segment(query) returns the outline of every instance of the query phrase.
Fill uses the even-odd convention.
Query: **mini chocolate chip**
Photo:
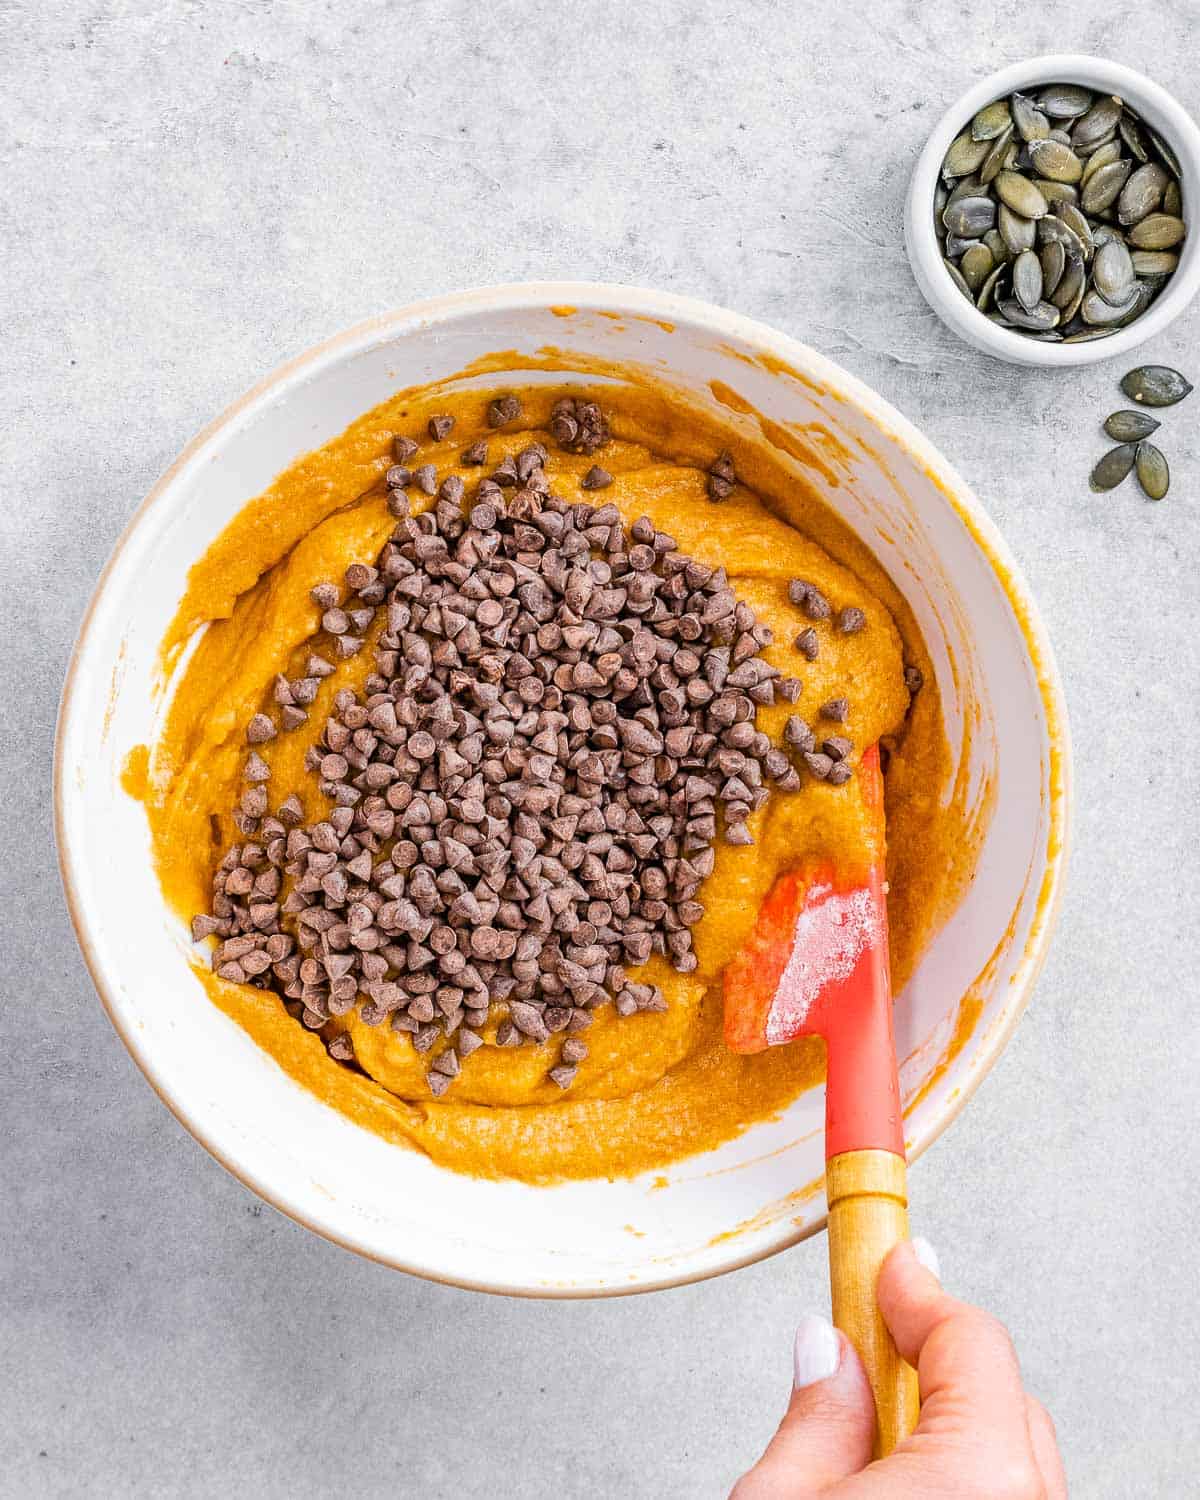
[[[487,409],[487,418],[489,426],[493,428],[499,428],[519,418],[522,412],[521,402],[514,394],[507,394],[492,401]]]
[[[841,632],[845,634],[855,634],[864,628],[866,621],[865,613],[859,608],[853,606],[849,606],[842,609],[838,615],[837,624]]]
[[[275,724],[266,714],[258,713],[252,717],[247,727],[246,736],[248,743],[255,745],[265,743],[275,738],[277,731]]]
[[[914,666],[906,665],[904,671],[904,677],[905,685],[911,695],[915,695],[922,687],[924,683],[924,676],[920,669]]]
[[[593,465],[585,474],[580,481],[580,488],[590,491],[606,488],[613,483],[613,477],[611,473],[599,465]]]
[[[839,697],[828,701],[820,706],[819,713],[822,718],[835,722],[844,723],[849,715],[849,703],[845,697]]]
[[[806,627],[795,639],[795,646],[807,660],[814,661],[818,658],[820,647],[818,633],[811,627]]]
[[[448,436],[455,424],[455,418],[448,414],[437,414],[430,418],[427,425],[429,434],[434,441],[439,442]]]
[[[393,438],[393,450],[396,461],[402,464],[415,455],[418,450],[418,445],[413,439],[398,435]]]
[[[843,761],[849,756],[853,749],[852,741],[842,736],[834,736],[824,740],[822,744],[822,751],[836,761]]]
[[[465,466],[479,466],[487,463],[488,448],[485,440],[480,439],[461,453],[460,460]]]

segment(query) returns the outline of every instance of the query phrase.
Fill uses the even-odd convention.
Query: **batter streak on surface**
[[[304,1031],[273,995],[196,970],[215,1001],[299,1082],[367,1128],[462,1172],[537,1182],[635,1174],[717,1145],[779,1111],[820,1077],[822,1047],[809,1039],[752,1056],[733,1056],[721,1044],[720,976],[777,876],[807,856],[830,855],[851,867],[864,814],[855,780],[840,788],[809,782],[800,793],[774,796],[750,821],[753,847],[717,846],[716,869],[700,892],[707,912],[695,930],[696,972],[681,976],[657,958],[630,977],[662,985],[670,1009],[620,1018],[605,1006],[586,1035],[590,1051],[568,1096],[546,1079],[561,1039],[513,1051],[481,1047],[443,1098],[430,1101],[424,1066],[407,1035],[347,1018],[362,1073],[331,1060],[320,1036]],[[874,558],[766,444],[752,447],[661,385],[633,373],[599,393],[615,435],[601,457],[615,479],[602,498],[617,505],[627,525],[646,514],[692,557],[727,569],[732,587],[775,632],[764,658],[804,683],[801,700],[759,708],[758,726],[779,743],[789,713],[815,721],[820,703],[849,697],[855,754],[877,739],[887,747],[893,965],[897,987],[903,985],[930,935],[956,900],[974,855],[963,836],[964,805],[948,795],[952,769],[930,662],[904,601]],[[593,458],[561,452],[544,428],[557,389],[540,385],[522,390],[521,430],[490,431],[485,409],[497,390],[456,391],[452,381],[394,397],[292,467],[236,517],[195,567],[162,655],[169,673],[200,626],[208,625],[175,689],[144,792],[157,867],[167,899],[183,918],[205,908],[214,864],[237,835],[230,818],[239,794],[246,722],[268,704],[275,673],[298,676],[320,621],[309,588],[375,556],[393,528],[382,483],[395,433],[421,439],[420,461],[465,478],[470,495],[480,470],[459,465],[459,453],[483,437],[491,465],[537,438],[548,447],[552,491],[574,500]],[[369,648],[323,682],[307,726],[259,748],[271,769],[272,804],[295,791],[311,820],[328,806],[303,762],[340,687],[358,688],[372,666]],[[809,663],[792,644],[809,621],[786,597],[789,578],[808,579],[836,604],[864,609],[867,628],[849,636],[823,626],[819,658]],[[705,496],[706,467],[724,447],[732,447],[742,485],[719,507]],[[465,374],[531,365],[579,370],[586,362],[545,350],[540,361],[497,354]],[[906,719],[905,660],[919,667],[927,681]],[[441,444],[424,436],[434,411],[455,414],[455,428]]]

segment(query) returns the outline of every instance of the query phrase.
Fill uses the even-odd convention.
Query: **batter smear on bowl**
[[[210,623],[181,672],[144,793],[165,893],[189,919],[209,992],[295,1076],[362,1123],[462,1171],[536,1181],[632,1173],[707,1148],[780,1110],[821,1075],[819,1044],[735,1057],[722,1048],[720,980],[777,877],[814,854],[853,870],[865,813],[853,772],[864,749],[882,741],[894,769],[892,883],[919,839],[930,858],[953,847],[940,807],[949,759],[924,649],[877,564],[843,537],[847,567],[766,505],[739,477],[746,456],[702,431],[663,430],[663,407],[626,391],[460,393],[434,410],[398,399],[300,463],[239,517],[197,567],[180,615]],[[901,983],[954,885],[950,856],[940,879],[911,880],[893,917],[895,966]],[[341,468],[361,467],[369,443],[375,481],[346,496]]]

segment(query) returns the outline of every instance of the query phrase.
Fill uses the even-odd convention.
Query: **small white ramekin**
[[[934,228],[933,202],[941,164],[951,143],[983,105],[1016,91],[1029,92],[1054,81],[1076,83],[1126,99],[1175,151],[1183,171],[1182,187],[1185,219],[1194,230],[1194,206],[1200,202],[1200,130],[1184,108],[1160,86],[1135,70],[1102,58],[1069,54],[1044,56],[1006,67],[981,80],[954,103],[934,129],[914,168],[905,209],[905,241],[914,276],[928,303],[950,328],[975,347],[1007,362],[1042,367],[1061,367],[1097,363],[1125,353],[1164,330],[1186,308],[1200,287],[1200,248],[1195,231],[1185,240],[1178,268],[1149,310],[1127,327],[1104,339],[1075,344],[1040,342],[992,322],[966,300],[948,276]]]

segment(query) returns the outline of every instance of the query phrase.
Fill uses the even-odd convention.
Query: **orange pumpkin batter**
[[[753,922],[760,901],[778,874],[809,853],[853,860],[863,809],[854,780],[840,788],[810,782],[797,794],[776,794],[750,821],[753,847],[717,846],[716,868],[700,894],[707,910],[693,936],[700,967],[684,977],[656,959],[630,978],[660,983],[669,1001],[668,1011],[618,1018],[610,1006],[597,1012],[574,1087],[565,1095],[546,1079],[562,1038],[513,1051],[486,1045],[470,1058],[447,1095],[434,1101],[408,1035],[347,1018],[361,1072],[335,1062],[273,994],[219,980],[197,952],[197,971],[212,998],[301,1084],[366,1127],[462,1172],[536,1182],[633,1174],[711,1147],[781,1110],[821,1076],[820,1043],[803,1041],[756,1056],[732,1056],[721,1045],[720,973]],[[757,723],[777,740],[789,712],[814,720],[820,703],[844,695],[853,705],[847,732],[859,748],[881,739],[891,752],[888,785],[893,965],[900,986],[957,894],[970,861],[956,804],[945,797],[952,764],[926,650],[902,598],[869,550],[766,449],[749,449],[662,389],[633,379],[599,393],[615,438],[597,457],[616,478],[602,498],[617,504],[627,524],[646,514],[691,556],[727,569],[733,588],[775,632],[765,659],[805,684],[799,704],[760,708]],[[524,414],[514,429],[489,432],[484,413],[494,391],[434,389],[402,393],[359,419],[342,436],[301,459],[235,518],[195,567],[162,653],[166,670],[177,668],[186,645],[206,626],[177,683],[159,742],[133,760],[129,789],[144,800],[164,896],[183,919],[207,908],[213,867],[237,836],[231,820],[246,752],[244,726],[267,702],[275,673],[297,676],[320,621],[308,590],[357,561],[372,561],[392,529],[382,483],[395,433],[422,438],[420,460],[473,481],[481,471],[459,468],[458,454],[482,435],[489,443],[489,467],[537,437],[548,446],[551,489],[573,500],[591,460],[561,452],[544,431],[554,387],[521,390]],[[328,806],[303,763],[339,687],[357,687],[372,666],[367,649],[324,682],[307,726],[259,748],[270,767],[273,806],[294,790],[313,820]],[[793,576],[814,582],[840,608],[853,604],[866,611],[867,628],[850,636],[822,624],[820,659],[806,662],[792,643],[807,622],[786,597]],[[732,446],[743,485],[718,507],[705,496],[705,467],[724,446]],[[448,439],[434,445],[423,432],[433,411],[450,411],[458,419]],[[910,705],[902,674],[905,659],[921,668],[928,684]]]

